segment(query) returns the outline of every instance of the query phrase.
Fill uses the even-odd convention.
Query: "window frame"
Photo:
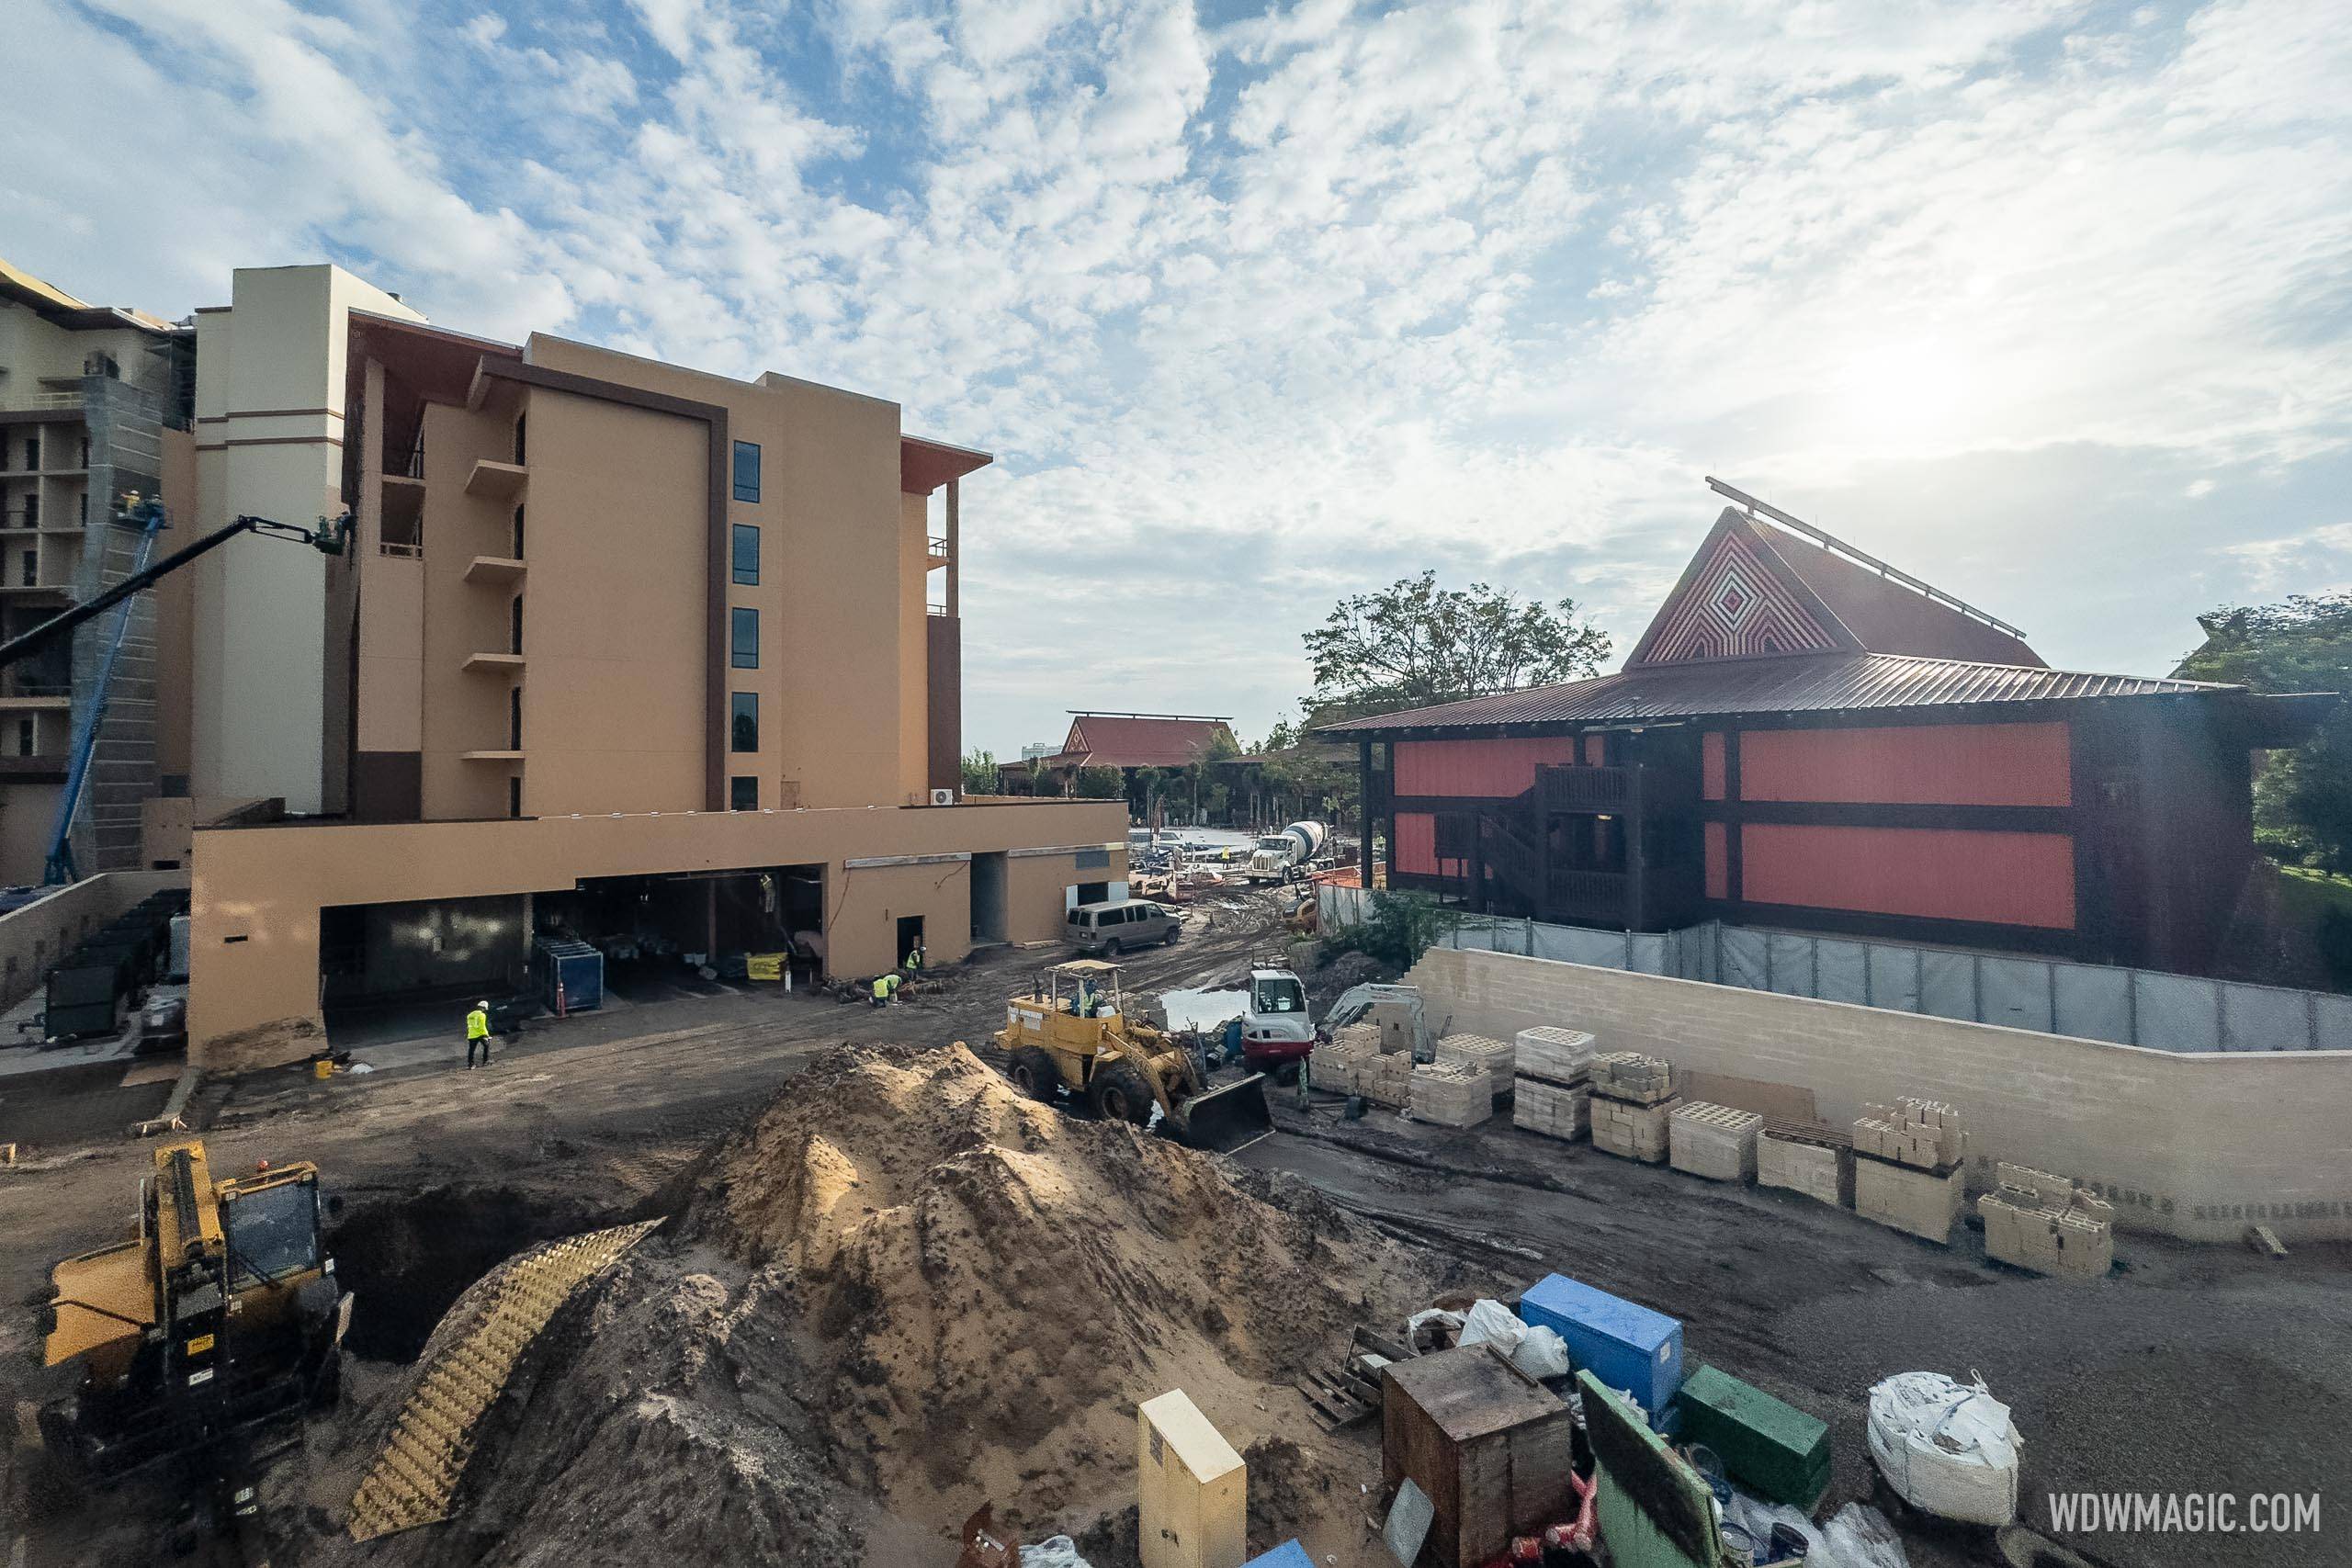
[[[757,692],[735,691],[730,694],[729,733],[729,755],[756,754],[759,750],[759,704]],[[742,744],[747,722],[751,744]]]
[[[761,579],[761,527],[755,524],[735,523],[730,525],[730,544],[729,563],[731,581],[735,586],[758,586]],[[745,563],[746,545],[748,540],[749,558],[748,573]]]
[[[731,668],[741,670],[760,669],[759,637],[760,614],[756,606],[729,606],[729,660]],[[749,635],[746,642],[746,627]]]
[[[729,809],[732,811],[757,811],[759,807],[759,775],[729,775]],[[748,790],[749,801],[745,803],[746,786]]]
[[[733,441],[730,467],[730,488],[733,500],[749,503],[759,503],[762,498],[763,460],[761,445],[738,439]],[[750,478],[745,479],[745,460],[748,453]]]

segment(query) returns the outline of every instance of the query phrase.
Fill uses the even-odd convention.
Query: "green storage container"
[[[1721,1458],[1730,1480],[1769,1501],[1786,1504],[1809,1514],[1829,1484],[1831,1461],[1829,1431],[1823,1422],[1710,1365],[1702,1364],[1689,1376],[1677,1395],[1682,1442],[1704,1444]]]

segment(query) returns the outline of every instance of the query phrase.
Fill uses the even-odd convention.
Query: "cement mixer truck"
[[[1279,833],[1260,838],[1244,875],[1250,883],[1287,882],[1306,866],[1322,851],[1328,837],[1328,828],[1317,821],[1303,821],[1291,824]]]

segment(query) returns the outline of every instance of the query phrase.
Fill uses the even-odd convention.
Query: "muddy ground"
[[[1555,1269],[1678,1315],[1686,1324],[1688,1362],[1712,1361],[1830,1421],[1838,1455],[1831,1502],[1870,1492],[1860,1424],[1869,1382],[1896,1370],[1982,1371],[2024,1432],[2027,1514],[2041,1524],[2047,1491],[2352,1493],[2352,1297],[2344,1287],[2352,1247],[2301,1247],[2282,1262],[2127,1236],[2118,1277],[2086,1290],[1989,1266],[1973,1234],[1941,1250],[1782,1192],[1730,1190],[1490,1126],[1462,1134],[1410,1125],[1383,1111],[1350,1123],[1328,1100],[1301,1110],[1281,1093],[1278,1135],[1244,1153],[1246,1166],[1305,1177],[1332,1201],[1468,1278],[1516,1285]],[[368,1417],[449,1301],[489,1267],[524,1244],[673,1206],[717,1140],[737,1130],[820,1050],[842,1042],[986,1043],[1007,995],[1046,953],[998,953],[885,1011],[764,994],[730,994],[536,1026],[487,1074],[435,1063],[315,1084],[292,1070],[254,1076],[199,1099],[217,1168],[259,1159],[313,1158],[345,1202],[331,1244],[360,1301],[345,1424]],[[128,1217],[144,1146],[108,1141],[29,1149],[28,1167],[0,1175],[0,1396],[13,1406],[55,1391],[26,1357],[49,1264],[103,1241]],[[152,1560],[170,1489],[158,1481],[94,1501],[62,1490],[19,1450],[9,1457],[0,1547],[9,1568]],[[1322,1551],[1342,1564],[1382,1561],[1370,1539],[1329,1534],[1359,1507],[1351,1480],[1377,1483],[1376,1438],[1364,1430],[1329,1436],[1277,1398],[1250,1432],[1272,1502],[1311,1516]],[[1129,988],[1220,985],[1283,941],[1266,896],[1206,899],[1180,943],[1128,961]],[[2090,1561],[2118,1563],[2338,1565],[2352,1562],[2325,1514],[2318,1536],[2075,1538]],[[881,1517],[861,1521],[875,1565],[953,1561],[933,1533]],[[288,1505],[328,1525],[349,1493],[345,1466],[316,1438],[320,1472]],[[1122,1520],[1086,1510],[1046,1522],[1087,1533],[1105,1568],[1122,1558]],[[1996,1562],[1985,1543],[1912,1532],[1914,1563]]]

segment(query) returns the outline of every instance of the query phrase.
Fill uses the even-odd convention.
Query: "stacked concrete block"
[[[1672,1066],[1662,1059],[1627,1051],[1599,1055],[1592,1060],[1591,1081],[1596,1093],[1634,1105],[1656,1105],[1674,1097]]]
[[[2069,1278],[2094,1280],[2106,1277],[2113,1262],[2112,1207],[2071,1179],[2003,1162],[1996,1165],[1996,1189],[1978,1200],[1988,1257],[2038,1272]]]
[[[1580,1084],[1587,1081],[1595,1055],[1595,1037],[1589,1032],[1549,1026],[1521,1030],[1515,1037],[1513,1068],[1515,1076],[1531,1077],[1563,1085]]]
[[[1365,1069],[1379,1055],[1377,1030],[1361,1024],[1348,1026],[1335,1032],[1329,1041],[1317,1043],[1308,1053],[1309,1080],[1318,1088],[1348,1094],[1363,1093],[1362,1083]]]
[[[1595,1093],[1590,1100],[1590,1133],[1594,1146],[1603,1152],[1655,1165],[1668,1160],[1670,1150],[1670,1117],[1677,1101],[1671,1099],[1654,1104],[1636,1104]]]
[[[1356,1092],[1373,1102],[1390,1109],[1403,1108],[1408,1103],[1414,1065],[1409,1054],[1381,1052],[1360,1066]]]
[[[1589,1128],[1591,1099],[1588,1087],[1568,1088],[1522,1076],[1517,1078],[1512,1110],[1514,1127],[1568,1142],[1586,1134]]]
[[[1875,1222],[1947,1246],[1951,1230],[1961,1212],[1964,1198],[1964,1171],[1956,1166],[1941,1173],[1861,1153],[1858,1146],[1855,1167],[1854,1208],[1857,1213]]]
[[[1438,1043],[1433,1053],[1437,1064],[1455,1066],[1486,1077],[1491,1096],[1498,1099],[1512,1091],[1515,1052],[1511,1043],[1478,1034],[1450,1034]]]
[[[1669,1161],[1674,1168],[1714,1180],[1746,1182],[1756,1178],[1758,1163],[1758,1140],[1764,1118],[1736,1108],[1702,1101],[1680,1102],[1669,1119]]]
[[[1866,1114],[1853,1125],[1853,1146],[1857,1153],[1928,1171],[1939,1171],[1958,1166],[1965,1161],[1967,1138],[1960,1113],[1947,1104],[1917,1098],[1904,1098],[1891,1106],[1869,1106]]]
[[[1410,1071],[1408,1114],[1414,1119],[1456,1128],[1476,1125],[1492,1115],[1493,1099],[1486,1074],[1442,1062],[1414,1066]]]
[[[1852,1206],[1855,1160],[1847,1137],[1823,1123],[1778,1123],[1768,1122],[1759,1133],[1756,1152],[1758,1184],[1795,1190],[1834,1206]]]

